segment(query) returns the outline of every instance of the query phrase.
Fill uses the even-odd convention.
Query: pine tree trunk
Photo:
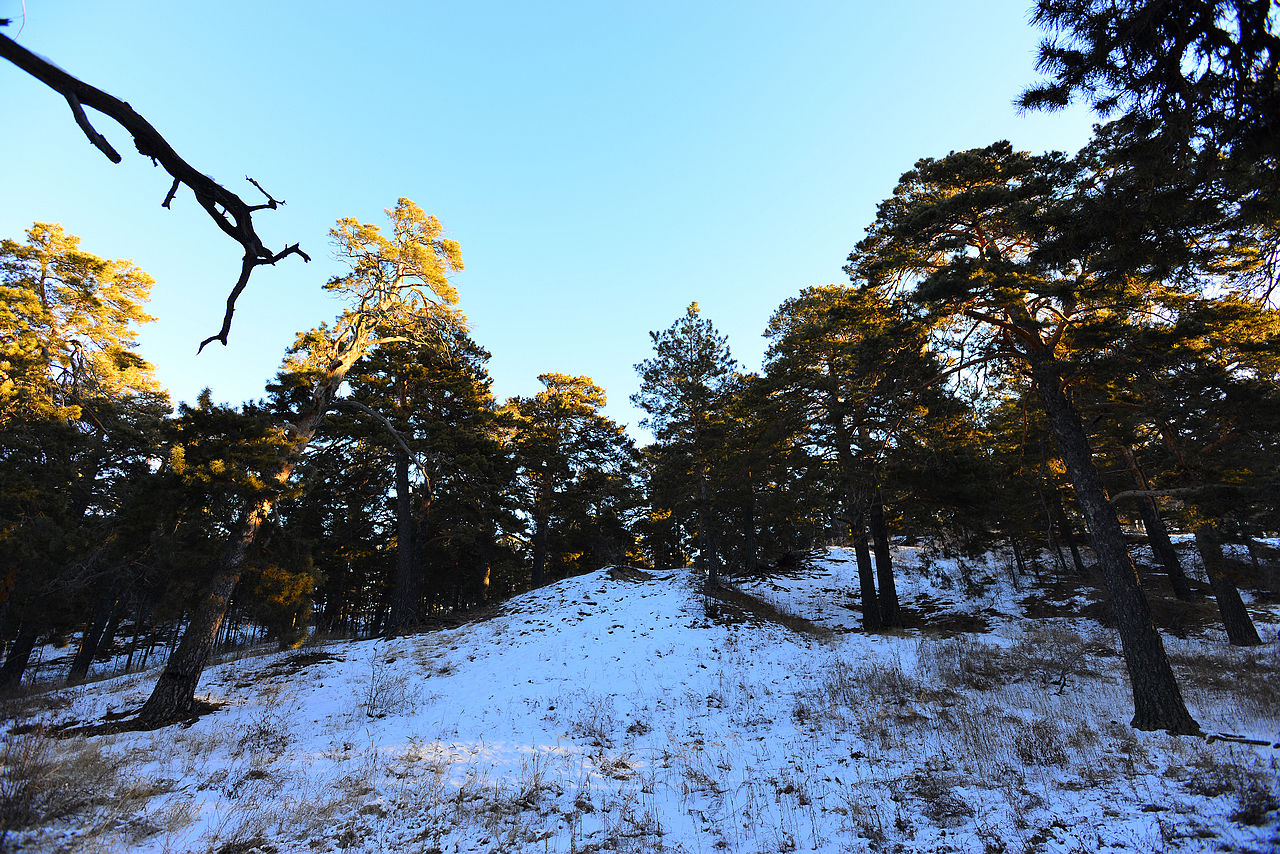
[[[1043,488],[1037,487],[1037,493],[1039,497],[1045,522],[1048,544],[1056,559],[1059,578],[1066,576],[1066,562],[1059,543],[1055,534],[1055,526],[1049,508],[1047,500],[1044,495]]]
[[[859,577],[860,598],[863,627],[868,633],[882,629],[881,613],[875,585],[875,573],[870,552],[867,543],[866,526],[860,509],[855,509],[850,522],[850,534],[853,541]]]
[[[171,654],[150,697],[139,712],[137,723],[144,728],[154,728],[189,717],[197,711],[194,696],[200,678],[211,655],[248,553],[271,509],[272,500],[262,500],[242,516],[235,536],[225,549],[213,576],[206,588],[175,651]]]
[[[141,727],[154,728],[188,717],[195,711],[194,693],[211,653],[248,555],[274,504],[274,498],[267,497],[246,509],[231,540],[226,547],[177,648],[170,656],[151,695],[139,712],[137,723]],[[292,428],[293,442],[271,479],[282,488],[287,483],[299,455],[316,435],[347,373],[368,347],[369,329],[359,320],[353,328],[352,337],[338,345],[335,355],[314,387],[311,406]]]
[[[531,583],[533,588],[540,588],[545,582],[546,568],[549,551],[550,502],[541,492],[546,487],[540,487],[535,509]]]
[[[91,622],[85,626],[78,649],[70,667],[66,681],[67,685],[75,685],[84,681],[87,677],[91,665],[103,642],[104,636],[118,603],[114,588],[105,594]]]
[[[1087,522],[1114,613],[1133,695],[1135,710],[1132,726],[1140,730],[1165,730],[1175,734],[1199,734],[1200,728],[1187,710],[1130,557],[1118,519],[1101,482],[1080,417],[1066,397],[1056,362],[1048,359],[1033,362],[1031,371],[1079,504]]]
[[[699,510],[701,550],[705,559],[708,573],[707,582],[708,586],[715,588],[720,587],[720,560],[716,540],[712,528],[712,517],[707,474],[704,466],[700,473],[699,486]]]
[[[387,629],[387,636],[394,636],[416,622],[416,599],[413,580],[414,533],[409,476],[409,457],[403,448],[396,447],[395,480],[397,493],[396,508],[397,532],[395,580]]]
[[[1076,573],[1083,578],[1088,578],[1088,573],[1080,554],[1073,529],[1067,516],[1060,495],[1054,490],[1051,505],[1054,515],[1054,519],[1061,538],[1068,546]]]
[[[1018,540],[1015,537],[1010,539],[1012,549],[1016,565],[1020,574],[1024,575],[1028,574],[1028,566],[1020,548]],[[1038,572],[1035,579],[1039,582]]]
[[[883,628],[889,628],[902,626],[899,603],[893,571],[890,547],[884,517],[884,511],[878,487],[870,506],[870,529],[874,546],[874,553],[878,585],[877,597]]]
[[[1220,534],[1213,522],[1197,526],[1195,533],[1196,546],[1202,560],[1231,645],[1236,646],[1253,646],[1261,644],[1261,640],[1243,602],[1238,589],[1227,573]]]
[[[143,604],[140,598],[136,602],[136,606],[134,614],[133,636],[125,666],[125,674],[133,672],[133,664],[135,655],[139,649],[141,634],[141,629],[143,618]]]
[[[1192,601],[1197,598],[1191,588],[1154,499],[1149,497],[1142,497],[1137,500],[1138,507],[1153,555],[1167,574],[1175,596],[1182,601]],[[1150,488],[1133,451],[1127,444],[1122,444],[1121,449],[1137,490],[1146,490]]]
[[[24,620],[15,639],[11,645],[3,665],[0,669],[0,689],[6,689],[18,686],[24,675],[39,634],[39,628],[34,621]]]

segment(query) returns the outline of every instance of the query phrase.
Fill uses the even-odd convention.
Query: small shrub
[[[1257,777],[1244,776],[1235,792],[1238,808],[1232,815],[1232,820],[1251,826],[1259,826],[1266,823],[1268,813],[1280,807],[1275,792]]]
[[[1014,734],[1013,743],[1015,753],[1020,760],[1027,765],[1064,767],[1068,760],[1064,737],[1059,726],[1052,721],[1041,719],[1018,727]]]
[[[278,692],[270,692],[265,697],[264,705],[254,717],[246,723],[243,731],[236,744],[236,750],[240,753],[266,754],[271,757],[279,756],[293,742],[293,735],[290,729],[290,718],[297,713],[297,706],[281,705],[278,701]]]
[[[368,718],[381,718],[408,710],[417,698],[417,692],[409,679],[409,671],[405,668],[394,668],[395,658],[384,659],[375,651],[369,658],[369,676],[359,708]]]
[[[974,815],[974,809],[962,799],[953,793],[953,781],[935,769],[921,768],[908,781],[907,788],[913,795],[924,802],[923,812],[926,817],[943,827],[957,827]]]
[[[1004,651],[998,647],[983,643],[967,636],[961,635],[953,638],[943,639],[927,639],[921,642],[919,653],[922,670],[937,678],[946,687],[985,690],[1007,683],[1010,679],[1007,671]]]
[[[1070,676],[1092,675],[1086,660],[1091,648],[1078,633],[1058,626],[1038,626],[1023,631],[1009,647],[996,646],[962,635],[946,639],[926,639],[921,642],[919,652],[922,668],[948,687],[987,690],[1014,682],[1033,682],[1062,694]]]

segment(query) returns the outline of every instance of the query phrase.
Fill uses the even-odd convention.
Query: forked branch
[[[200,349],[215,339],[226,345],[237,299],[247,285],[251,273],[257,266],[272,265],[288,255],[296,254],[309,261],[309,257],[296,243],[277,253],[267,249],[257,234],[252,219],[252,213],[265,209],[275,209],[285,202],[274,199],[256,180],[248,179],[267,199],[265,204],[251,205],[184,161],[156,129],[128,104],[80,80],[0,34],[0,56],[59,93],[67,100],[76,122],[91,143],[113,162],[120,162],[121,156],[91,124],[83,109],[86,105],[114,120],[130,134],[139,153],[163,167],[174,181],[162,204],[168,209],[180,185],[189,187],[200,205],[220,229],[243,247],[244,253],[240,275],[228,298],[220,332],[201,342]]]

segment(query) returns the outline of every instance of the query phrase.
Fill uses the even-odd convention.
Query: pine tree
[[[86,671],[114,614],[124,571],[112,560],[113,513],[127,498],[154,455],[158,426],[170,407],[152,374],[152,367],[136,353],[136,327],[151,319],[143,309],[153,280],[129,262],[104,260],[81,249],[79,239],[55,224],[35,223],[22,243],[8,239],[0,243],[0,520],[0,552],[5,568],[0,579],[0,627],[16,639],[0,675],[0,682],[19,680],[39,633],[72,628],[90,608],[105,612],[101,620],[86,620],[75,672]]]
[[[1267,297],[1277,285],[1276,248],[1280,243],[1280,51],[1280,19],[1273,0],[1037,0],[1031,20],[1049,33],[1040,46],[1038,68],[1048,77],[1025,91],[1018,102],[1026,109],[1060,109],[1078,96],[1102,116],[1115,119],[1106,134],[1125,138],[1113,151],[1124,162],[1130,191],[1117,198],[1125,217],[1096,221],[1102,226],[1115,228],[1127,258],[1121,269],[1138,262],[1156,269],[1198,263],[1198,246],[1212,245],[1213,240],[1185,240],[1188,230],[1203,230],[1246,251],[1252,260],[1234,272],[1233,283]]]
[[[913,319],[909,307],[870,287],[831,286],[808,288],[783,304],[770,321],[767,371],[782,398],[805,424],[809,442],[833,462],[840,477],[840,496],[858,562],[864,623],[868,630],[901,625],[885,512],[887,466],[895,446],[914,429],[938,395],[937,382],[941,369],[926,351],[926,328]]]
[[[372,348],[416,326],[415,317],[446,311],[457,299],[457,291],[448,283],[447,273],[463,268],[458,243],[443,237],[440,223],[403,197],[388,213],[392,227],[392,237],[384,237],[378,227],[345,218],[329,233],[351,269],[327,283],[326,289],[345,295],[353,303],[331,330],[323,327],[318,334],[304,335],[286,369],[312,377],[310,400],[288,426],[291,442],[268,479],[284,487],[297,464],[300,451],[314,439],[352,366]],[[244,509],[238,520],[183,637],[138,716],[139,726],[158,727],[189,715],[195,708],[194,693],[249,554],[273,507],[275,497],[268,495]]]
[[[728,427],[725,408],[731,392],[736,362],[731,355],[725,339],[701,313],[695,301],[669,329],[649,333],[656,354],[635,366],[641,377],[640,391],[630,399],[649,414],[640,425],[654,429],[661,461],[658,469],[667,481],[658,489],[650,488],[651,509],[676,513],[696,537],[696,557],[713,587],[718,585],[722,566],[720,543],[725,533],[720,524],[712,484],[716,468],[721,465]]]
[[[1088,256],[1071,240],[1080,167],[1059,154],[1035,156],[1015,152],[1006,141],[984,148],[921,161],[901,178],[892,198],[881,203],[876,221],[850,258],[850,268],[873,283],[906,288],[930,311],[941,334],[955,333],[954,345],[1023,373],[1034,385],[1087,523],[1114,609],[1135,703],[1134,727],[1192,734],[1200,729],[1187,711],[1128,552],[1120,525],[1095,466],[1089,440],[1069,395],[1071,338],[1092,326],[1109,326],[1128,308],[1148,304],[1153,282],[1102,283],[1092,276]]]
[[[335,420],[345,434],[384,448],[383,455],[391,458],[394,477],[384,489],[395,494],[394,515],[395,566],[386,631],[392,633],[410,628],[435,612],[485,600],[492,568],[508,555],[497,543],[515,527],[514,462],[506,439],[512,427],[496,408],[485,363],[490,355],[470,338],[459,316],[454,321],[415,341],[384,345],[358,366],[350,377],[354,399],[387,419],[405,445],[392,441],[384,427],[357,411]]]
[[[606,562],[622,562],[634,548],[625,521],[636,501],[632,493],[637,454],[624,429],[598,411],[606,404],[606,392],[587,377],[550,373],[538,376],[545,389],[529,398],[514,398],[506,404],[516,423],[513,438],[524,495],[523,506],[532,523],[531,584],[535,589],[546,582],[554,567],[556,576],[596,569]]]

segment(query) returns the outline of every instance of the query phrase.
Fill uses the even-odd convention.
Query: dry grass
[[[134,814],[151,800],[173,788],[168,780],[139,778],[127,772],[127,757],[109,752],[98,740],[82,738],[55,738],[44,727],[36,726],[0,737],[0,851],[29,849],[22,840],[26,831],[54,826],[72,827],[81,845],[90,848],[112,845],[150,833],[158,821],[171,826],[182,818],[164,810],[147,818]]]

